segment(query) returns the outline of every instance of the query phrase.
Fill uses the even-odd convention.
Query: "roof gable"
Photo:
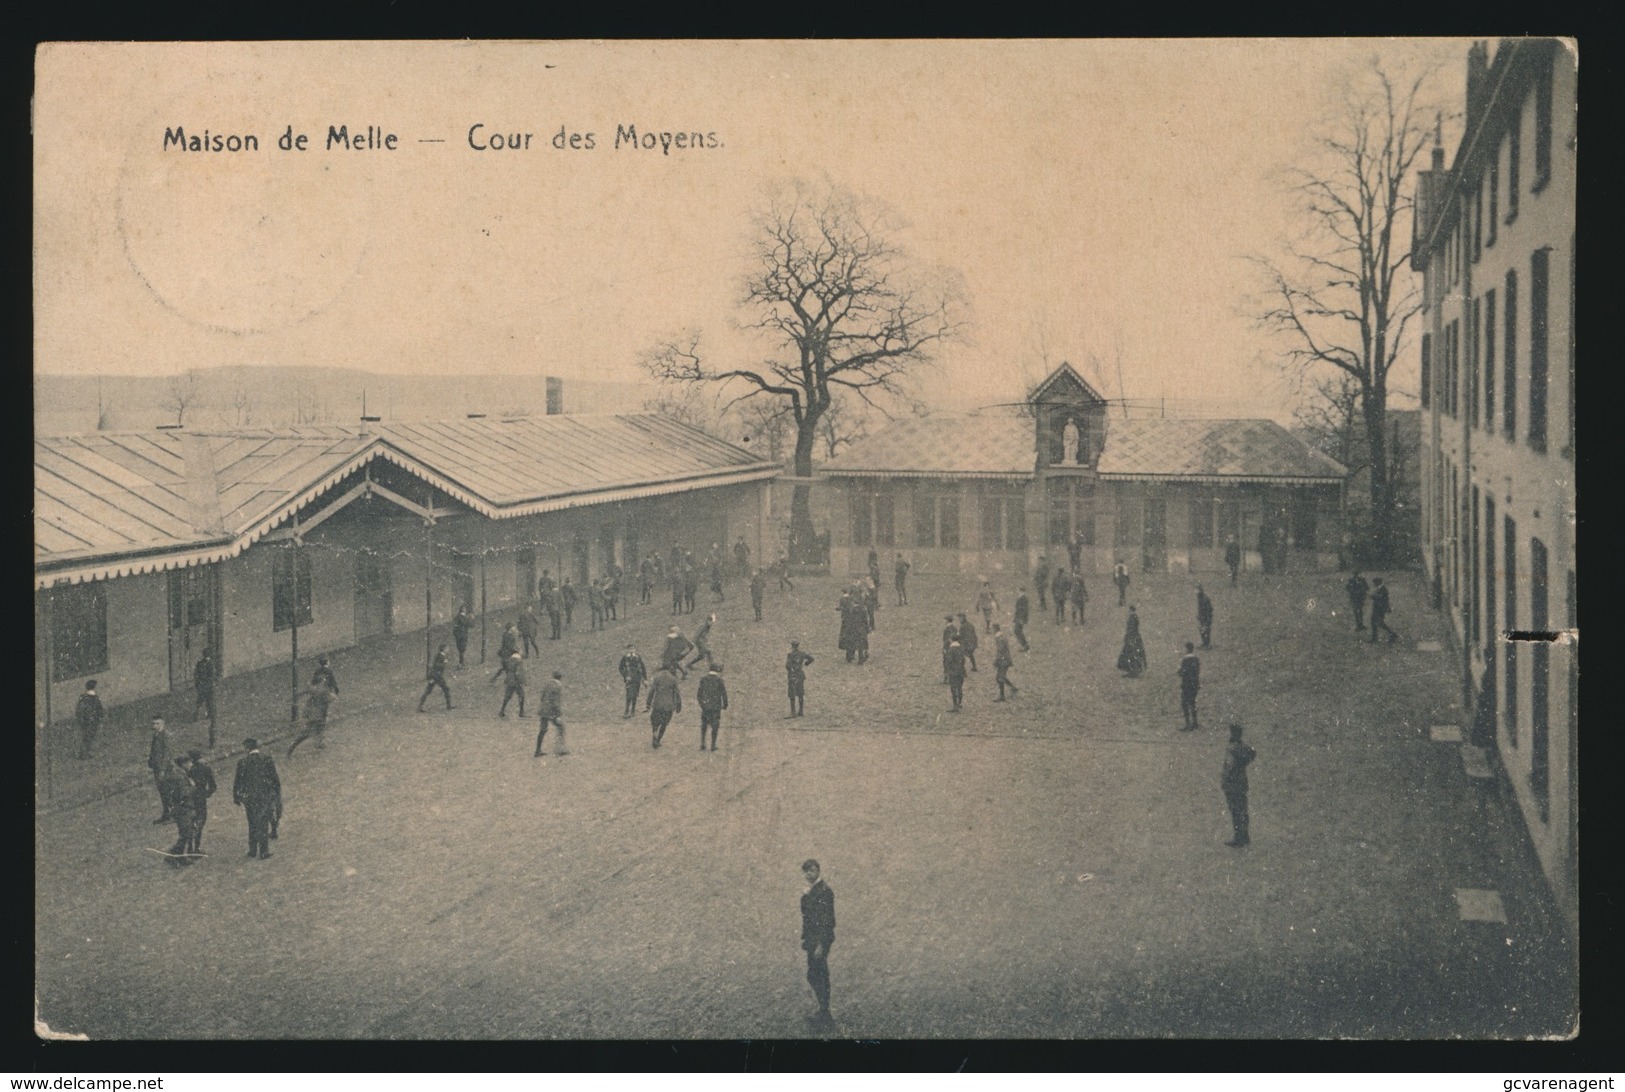
[[[1069,363],[1064,361],[1029,394],[1028,402],[1034,404],[1047,401],[1077,402],[1082,401],[1104,404],[1105,400]]]

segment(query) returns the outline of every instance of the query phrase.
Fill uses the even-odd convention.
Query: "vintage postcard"
[[[54,43],[38,47],[34,107],[35,982],[38,1034],[93,1039],[1527,1039],[1578,1034],[1577,623],[1574,287],[1577,47],[1567,40],[1463,39]]]

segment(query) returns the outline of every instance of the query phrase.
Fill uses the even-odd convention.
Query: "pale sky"
[[[1297,161],[1349,72],[1377,54],[1392,68],[1438,64],[1435,92],[1446,109],[1459,110],[1467,39],[1003,42],[110,44],[43,47],[36,68],[36,370],[59,373],[167,374],[213,364],[329,364],[392,373],[508,372],[633,380],[637,354],[667,332],[695,326],[720,362],[751,364],[766,350],[734,331],[750,214],[766,179],[820,175],[889,203],[912,226],[900,239],[922,261],[958,269],[974,303],[973,343],[954,346],[919,390],[930,405],[954,410],[1017,399],[1043,366],[1098,354],[1111,365],[1101,393],[1117,396],[1116,349],[1128,398],[1199,400],[1227,416],[1284,416],[1291,394],[1273,366],[1278,349],[1250,321],[1246,297],[1257,287],[1245,255],[1274,252],[1296,228],[1280,172]],[[614,147],[616,128],[714,133],[720,147],[662,151]],[[256,134],[258,152],[166,151],[165,129],[181,125],[188,134]],[[323,150],[329,125],[397,134],[396,151]],[[533,133],[528,151],[473,150],[467,134],[479,122],[483,133]],[[553,149],[559,129],[595,135],[593,150]],[[276,149],[287,126],[309,136],[310,151]]]

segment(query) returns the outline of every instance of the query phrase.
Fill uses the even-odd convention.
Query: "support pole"
[[[425,607],[426,611],[425,630],[425,672],[427,673],[432,662],[433,653],[432,644],[432,589],[433,567],[432,555],[433,547],[432,531],[434,523],[432,519],[426,519],[425,524]]]
[[[297,724],[299,709],[298,642],[300,609],[299,584],[300,540],[298,534],[297,514],[293,521],[294,536],[289,539],[290,563],[291,645],[290,674],[290,724]]]
[[[481,631],[480,654],[480,664],[485,664],[487,656],[487,620],[486,616],[487,604],[486,576],[488,545],[484,528],[482,526],[481,535],[480,562],[480,619]]]

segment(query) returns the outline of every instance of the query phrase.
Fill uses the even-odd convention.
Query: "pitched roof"
[[[1314,449],[1277,424],[1267,420],[1231,420],[1107,418],[1104,447],[1095,469],[1104,480],[1169,479],[1241,481],[1342,481],[1348,473],[1340,464]],[[821,468],[827,476],[970,477],[1033,477],[1036,463],[1034,423],[1024,416],[983,416],[958,418],[932,418],[903,421],[856,444]]]
[[[1064,361],[1031,391],[1028,396],[1028,402],[1041,402],[1058,386],[1074,385],[1080,389],[1084,397],[1095,402],[1104,402],[1102,397],[1068,362]]]
[[[1030,418],[1008,415],[985,415],[974,417],[915,418],[898,421],[879,433],[856,443],[820,468],[826,475],[961,476],[1032,476],[1035,468],[1034,425]]]
[[[1096,468],[1103,479],[1163,478],[1249,480],[1295,479],[1332,482],[1344,480],[1348,470],[1272,421],[1260,419],[1220,420],[1133,418],[1108,420],[1105,444]]]
[[[372,460],[382,458],[418,476],[489,518],[507,518],[598,501],[617,500],[774,476],[781,467],[685,425],[655,415],[560,416],[538,418],[476,419],[376,426],[368,433],[341,426],[107,432],[35,439],[35,560],[37,579],[47,584],[67,568],[79,579],[200,563],[234,555]],[[89,572],[86,565],[117,563],[105,572]]]

